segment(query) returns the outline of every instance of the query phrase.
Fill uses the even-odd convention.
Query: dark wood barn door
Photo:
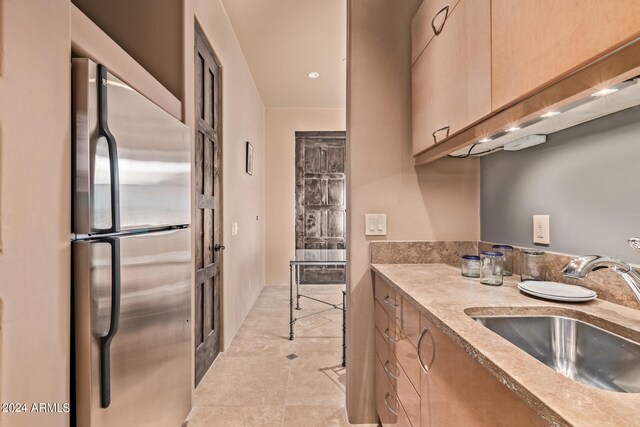
[[[296,223],[295,227],[296,249],[346,249],[346,193],[345,170],[346,152],[345,148],[346,132],[296,132]],[[305,267],[301,269],[300,283],[345,283],[344,267]]]
[[[196,25],[195,38],[195,87],[196,115],[195,164],[196,218],[194,226],[196,238],[195,267],[195,383],[198,384],[220,351],[220,343],[221,329],[220,314],[221,250],[225,248],[220,245],[221,231],[220,225],[222,204],[221,195],[221,162],[222,158],[221,131],[221,67],[211,48],[205,39],[200,29]]]

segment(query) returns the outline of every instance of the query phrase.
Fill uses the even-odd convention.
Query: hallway
[[[345,408],[345,389],[346,379],[345,368],[341,366],[342,358],[342,311],[332,310],[296,322],[296,340],[288,341],[289,323],[289,288],[285,286],[273,287],[265,287],[227,351],[220,355],[195,391],[192,411],[189,417],[189,427],[220,426],[348,426]],[[304,292],[336,304],[341,302],[343,286],[304,286]],[[301,302],[302,309],[297,313],[298,317],[327,308],[323,304],[303,298]]]

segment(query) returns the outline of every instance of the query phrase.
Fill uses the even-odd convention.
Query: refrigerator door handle
[[[119,182],[118,157],[116,141],[108,126],[108,114],[107,91],[108,86],[107,69],[103,64],[97,64],[98,74],[98,127],[99,135],[106,139],[108,147],[110,170],[111,211],[111,217],[112,225],[110,229],[103,231],[114,233],[120,232],[120,202],[119,191],[120,187]]]
[[[101,378],[100,383],[101,407],[105,408],[109,407],[111,400],[110,345],[118,330],[120,312],[121,294],[121,279],[120,256],[120,240],[117,238],[106,238],[102,240],[111,246],[111,278],[112,282],[111,295],[110,326],[107,334],[100,338],[100,374]]]

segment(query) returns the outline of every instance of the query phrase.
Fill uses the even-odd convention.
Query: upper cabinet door
[[[492,109],[496,110],[516,100],[534,92],[632,40],[640,36],[640,1],[636,0],[492,0]]]
[[[453,10],[449,10],[445,21],[442,13],[434,25],[438,31],[421,54],[412,69],[412,124],[413,153],[416,154],[487,115],[491,112],[491,9],[490,0],[460,0]]]
[[[445,22],[452,13],[459,0],[424,0],[418,10],[411,23],[411,38],[412,42],[411,46],[412,64],[414,64],[425,48],[435,35],[443,30]]]

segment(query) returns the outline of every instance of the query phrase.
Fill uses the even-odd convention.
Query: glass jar
[[[461,270],[462,276],[473,278],[480,278],[480,257],[475,255],[465,255],[461,257]]]
[[[520,273],[522,281],[529,280],[544,280],[545,270],[544,256],[546,252],[535,250],[522,250],[520,257]]]
[[[486,251],[481,253],[480,258],[481,258],[480,277],[480,283],[486,285],[499,286],[503,284],[503,262],[504,256],[502,252],[492,251]]]
[[[508,245],[493,245],[492,250],[494,251],[503,253],[504,257],[503,264],[503,276],[511,276],[513,273],[513,256],[514,250],[512,246]]]

